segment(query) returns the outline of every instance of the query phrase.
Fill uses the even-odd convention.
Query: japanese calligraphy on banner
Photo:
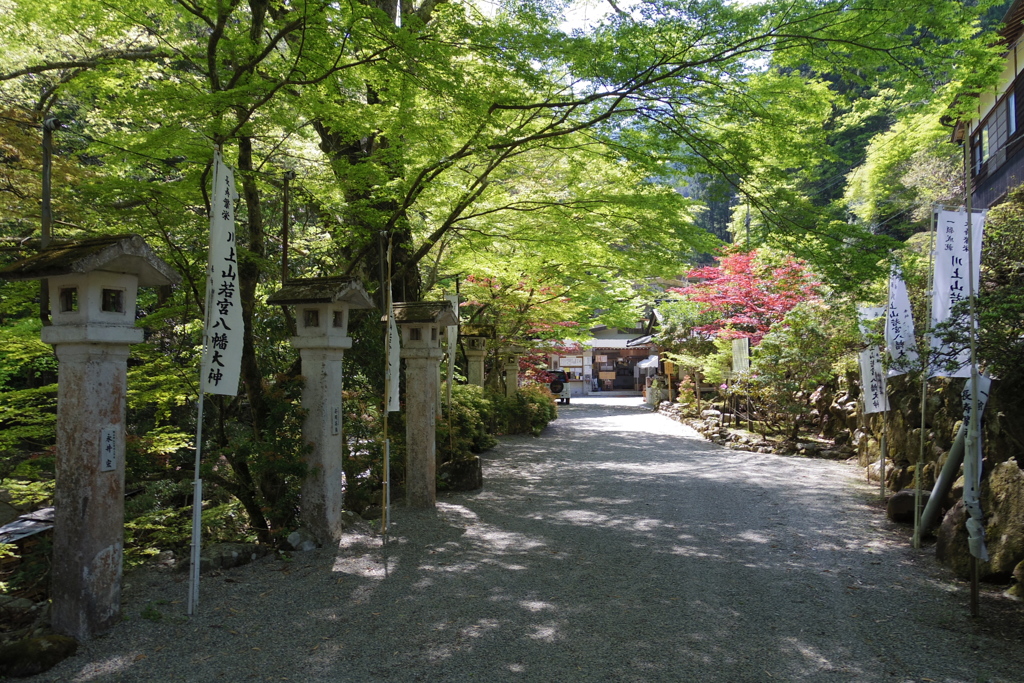
[[[964,211],[940,210],[937,215],[937,231],[935,247],[931,327],[949,321],[953,307],[957,302],[968,299],[971,291],[978,291],[981,249],[985,212],[971,214],[972,249],[968,249],[968,214]],[[956,353],[932,335],[931,342],[932,352],[931,376],[970,377],[969,349],[965,348]],[[955,369],[947,370],[950,361],[954,361]],[[969,255],[972,251],[974,260],[972,265]],[[973,275],[969,284],[968,277],[970,271]]]
[[[450,406],[452,398],[452,388],[454,381],[454,373],[456,361],[456,355],[459,327],[457,323],[456,325],[447,326],[446,332],[447,362],[446,391],[446,401]],[[456,293],[452,295],[445,295],[445,299],[451,302],[456,316],[458,318],[459,310],[459,297]]]
[[[400,377],[401,337],[395,320],[390,281],[388,287],[388,351],[386,373],[388,399],[387,412],[400,412]],[[389,248],[389,260],[391,257],[390,246]]]
[[[886,310],[885,307],[867,307],[863,306],[858,308],[858,327],[862,336],[866,338],[871,332],[870,326],[867,323],[872,320],[878,319],[884,315]]]
[[[234,203],[237,198],[233,173],[224,163],[219,150],[214,157],[213,188],[211,199],[210,237],[203,361],[201,372],[201,387],[206,393],[236,395],[238,390],[243,340],[243,321],[239,289],[235,229]]]
[[[885,387],[885,380],[882,370],[881,354],[877,347],[873,346],[859,353],[865,415],[889,410],[889,405]]]
[[[899,266],[894,265],[890,273],[887,313],[886,311],[885,341],[891,361],[888,372],[889,377],[905,374],[913,368],[919,357],[916,344],[913,319],[907,289]]]

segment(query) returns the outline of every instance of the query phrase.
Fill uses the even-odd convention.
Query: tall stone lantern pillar
[[[54,242],[37,254],[0,270],[0,277],[13,280],[48,279],[51,325],[42,328],[41,340],[53,346],[59,361],[56,442],[55,516],[51,584],[51,625],[56,631],[84,641],[109,630],[119,620],[122,575],[124,510],[126,368],[130,345],[143,341],[144,331],[134,326],[138,286],[170,285],[180,281],[180,276],[154,253],[142,238],[133,234],[67,242]]]
[[[401,331],[401,356],[406,363],[406,501],[409,506],[419,508],[433,508],[436,503],[436,424],[440,361],[443,354],[439,343],[445,326],[459,324],[456,312],[449,301],[428,302],[407,302],[394,304],[395,319]]]
[[[463,325],[460,332],[464,342],[464,348],[467,358],[467,379],[469,384],[485,387],[485,360],[487,353],[487,339],[493,339],[495,335],[493,326],[487,325]]]
[[[292,346],[299,350],[304,381],[302,404],[307,413],[303,426],[303,440],[312,447],[305,459],[308,470],[302,489],[302,522],[321,545],[338,542],[343,531],[344,476],[342,457],[342,398],[343,376],[342,362],[345,350],[351,348],[352,340],[347,334],[350,309],[372,308],[373,304],[362,285],[355,278],[340,277],[288,279],[282,288],[267,299],[268,304],[295,306],[297,334],[291,338]]]
[[[511,397],[517,395],[518,389],[519,357],[525,352],[525,348],[515,345],[504,347],[500,350],[500,361],[504,371],[505,383],[505,392],[507,397]]]

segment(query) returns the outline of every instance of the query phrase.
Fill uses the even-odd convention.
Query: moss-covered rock
[[[48,635],[39,637],[24,639],[0,648],[0,675],[14,677],[26,677],[45,672],[64,659],[75,654],[78,644],[73,638],[57,635]]]

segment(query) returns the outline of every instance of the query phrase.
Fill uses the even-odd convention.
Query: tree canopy
[[[854,289],[877,272],[894,239],[873,228],[888,207],[849,221],[842,187],[847,170],[867,160],[881,178],[899,166],[864,148],[872,133],[918,112],[944,111],[956,93],[978,92],[996,79],[999,53],[978,23],[993,3],[904,0],[644,0],[610,5],[607,15],[577,29],[563,23],[572,1],[499,1],[489,13],[470,0],[77,0],[0,0],[0,238],[7,260],[36,250],[41,191],[39,142],[44,121],[55,119],[54,234],[64,238],[130,232],[141,234],[185,279],[177,291],[145,294],[139,302],[150,337],[134,349],[132,415],[141,450],[162,458],[188,442],[201,333],[211,160],[218,147],[237,171],[240,294],[244,313],[243,397],[215,402],[219,482],[245,503],[253,524],[266,531],[290,518],[280,501],[296,471],[289,461],[269,468],[267,453],[301,451],[293,412],[297,366],[287,340],[292,322],[264,301],[282,279],[285,236],[289,245],[287,273],[294,276],[354,275],[379,294],[388,242],[394,247],[393,290],[400,301],[432,298],[470,281],[468,315],[495,315],[509,337],[569,329],[601,310],[612,325],[634,316],[640,283],[689,271],[692,260],[718,247],[729,200],[733,202],[733,232],[804,258],[836,287]],[[10,447],[44,446],[54,375],[44,346],[32,343],[0,364],[0,421],[23,430]],[[346,376],[372,393],[382,379],[380,311],[354,316]],[[3,349],[35,335],[31,286],[0,284]],[[8,408],[18,402],[39,408],[19,415]],[[289,428],[271,435],[264,426],[275,420]]]

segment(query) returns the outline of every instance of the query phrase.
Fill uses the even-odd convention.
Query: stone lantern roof
[[[137,275],[139,286],[155,286],[176,284],[181,281],[180,275],[154,253],[142,237],[132,234],[125,234],[77,240],[55,241],[36,254],[13,263],[0,270],[0,278],[11,280],[37,280],[60,276],[100,271]]]
[[[489,339],[496,339],[496,331],[494,325],[480,324],[465,324],[461,326],[460,332],[462,337],[481,337]]]
[[[400,302],[393,305],[394,309],[395,321],[400,324],[434,324],[442,326],[451,326],[460,324],[458,318],[450,301],[440,301]],[[387,322],[387,314],[381,319]]]
[[[282,288],[267,298],[267,303],[277,305],[320,304],[341,302],[348,304],[350,308],[359,309],[375,308],[374,304],[358,279],[353,277],[336,276],[332,277],[304,278],[287,279]]]

